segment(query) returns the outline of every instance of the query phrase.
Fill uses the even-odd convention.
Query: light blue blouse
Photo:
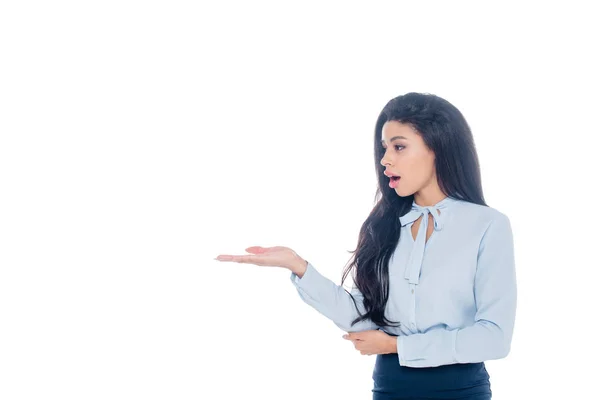
[[[401,323],[399,327],[380,327],[367,318],[351,327],[350,323],[359,315],[346,289],[322,275],[309,261],[302,279],[292,272],[290,278],[302,300],[347,332],[381,329],[390,334],[397,335],[397,348],[400,365],[411,367],[428,367],[459,363],[473,363],[506,357],[510,350],[516,313],[517,293],[513,238],[510,221],[506,215],[493,208],[453,198],[448,196],[433,206],[423,207],[413,202],[411,211],[401,217],[401,237],[389,263],[390,288],[385,311],[386,318]],[[354,285],[351,291],[362,315],[365,311],[360,291]],[[423,214],[416,240],[412,237],[411,226]],[[433,217],[434,229],[429,239],[425,239],[430,212]]]

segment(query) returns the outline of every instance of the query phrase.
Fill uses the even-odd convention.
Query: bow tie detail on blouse
[[[419,228],[409,259],[405,272],[405,279],[408,279],[410,284],[418,284],[424,253],[426,241],[426,236],[429,220],[428,214],[433,215],[434,228],[437,232],[443,228],[443,220],[445,216],[444,210],[439,215],[437,210],[445,208],[454,199],[447,197],[433,206],[420,206],[413,201],[412,208],[408,213],[400,217],[400,221],[402,226],[415,222],[419,217],[423,216]],[[413,235],[410,231],[409,234]]]

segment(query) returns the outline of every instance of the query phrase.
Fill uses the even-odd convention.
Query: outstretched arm
[[[295,269],[296,272],[292,272],[290,276],[291,281],[294,285],[303,301],[311,306],[323,315],[335,323],[338,327],[347,332],[354,332],[380,328],[369,319],[363,320],[357,323],[353,326],[350,326],[352,321],[359,316],[357,307],[361,314],[365,313],[363,302],[363,297],[359,290],[355,288],[350,291],[356,301],[356,307],[349,293],[341,286],[336,284],[332,281],[321,274],[310,262],[306,262],[304,268]]]

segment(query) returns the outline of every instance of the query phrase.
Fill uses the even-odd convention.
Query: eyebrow
[[[407,138],[403,136],[396,136],[392,138],[391,137],[390,142],[392,142],[397,139],[406,139],[407,141]],[[385,140],[383,138],[381,141],[382,146],[383,145],[385,144]]]

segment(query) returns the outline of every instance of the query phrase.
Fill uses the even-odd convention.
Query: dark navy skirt
[[[483,362],[477,363],[441,365],[442,366],[420,368],[401,366],[396,352],[388,354],[377,354],[375,365],[372,377],[374,382],[373,393],[373,400],[435,399],[490,400],[492,396],[488,373]]]

